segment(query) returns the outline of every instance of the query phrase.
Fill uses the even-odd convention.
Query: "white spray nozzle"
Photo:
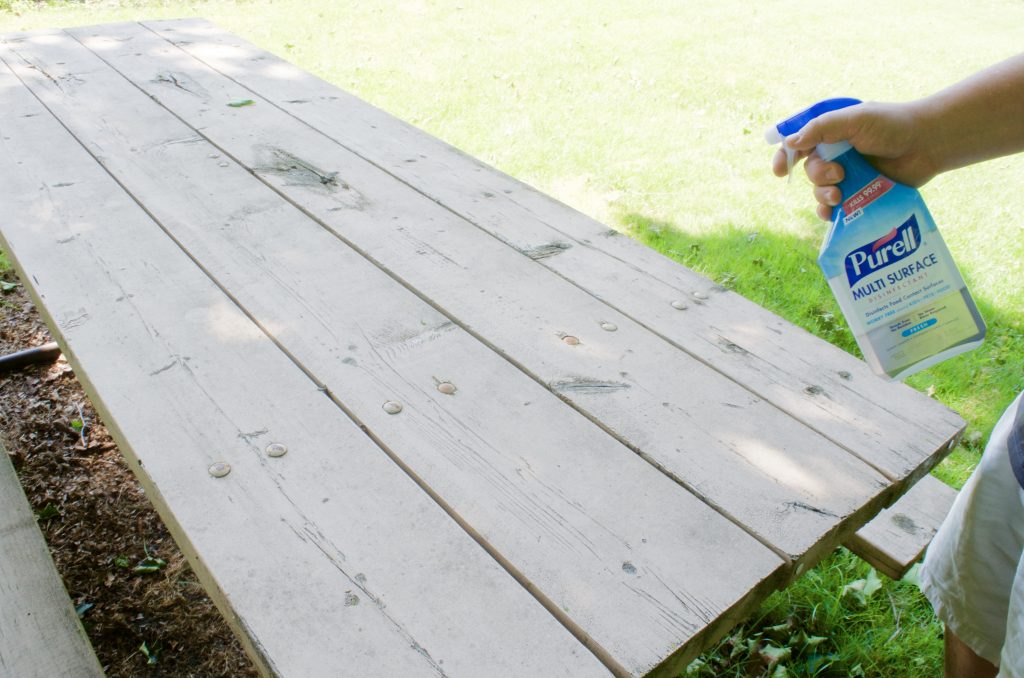
[[[765,136],[766,142],[772,145],[779,144],[786,155],[787,165],[787,182],[791,182],[792,175],[792,171],[795,161],[796,151],[790,148],[785,144],[783,135],[778,131],[777,127],[773,125],[765,131]]]

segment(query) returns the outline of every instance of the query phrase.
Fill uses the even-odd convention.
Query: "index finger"
[[[781,148],[777,149],[772,159],[772,169],[774,174],[779,177],[786,177],[788,174],[787,159],[786,152]],[[794,154],[793,163],[794,166],[802,159],[808,155],[808,151],[798,151]]]

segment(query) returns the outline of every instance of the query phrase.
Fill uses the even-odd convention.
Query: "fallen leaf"
[[[912,584],[920,588],[921,584],[920,575],[921,563],[915,563],[902,578],[901,581]]]
[[[252,105],[256,102],[250,99],[238,99],[227,103],[227,106],[237,108]]]
[[[148,556],[143,559],[133,568],[133,572],[147,574],[157,572],[166,566],[166,562],[162,559],[151,556]]]
[[[146,641],[143,641],[139,648],[140,652],[147,658],[147,665],[153,665],[157,664],[157,656],[155,651],[149,648]]]
[[[875,592],[881,588],[882,583],[876,571],[872,568],[865,579],[860,579],[852,582],[844,586],[840,594],[840,598],[849,598],[861,607],[866,606],[868,600]]]
[[[760,649],[759,653],[768,663],[770,667],[790,658],[792,654],[792,649],[788,647],[779,647],[767,645]]]
[[[42,510],[37,513],[37,521],[46,521],[61,516],[59,509],[51,503],[48,503]]]

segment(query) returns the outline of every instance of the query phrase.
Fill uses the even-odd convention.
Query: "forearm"
[[[1024,150],[1024,53],[982,71],[948,88],[914,103],[922,119],[922,143],[928,146],[927,152],[940,172]]]

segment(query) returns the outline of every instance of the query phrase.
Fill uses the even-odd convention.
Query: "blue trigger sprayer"
[[[816,146],[816,153],[824,160],[839,163],[846,173],[839,185],[843,202],[833,209],[831,223],[817,259],[865,358],[876,374],[898,380],[982,344],[986,326],[919,192],[883,176],[846,141]],[[821,101],[768,129],[767,142],[777,145],[821,114],[862,103],[858,99],[840,98]],[[795,152],[783,145],[791,174]]]

